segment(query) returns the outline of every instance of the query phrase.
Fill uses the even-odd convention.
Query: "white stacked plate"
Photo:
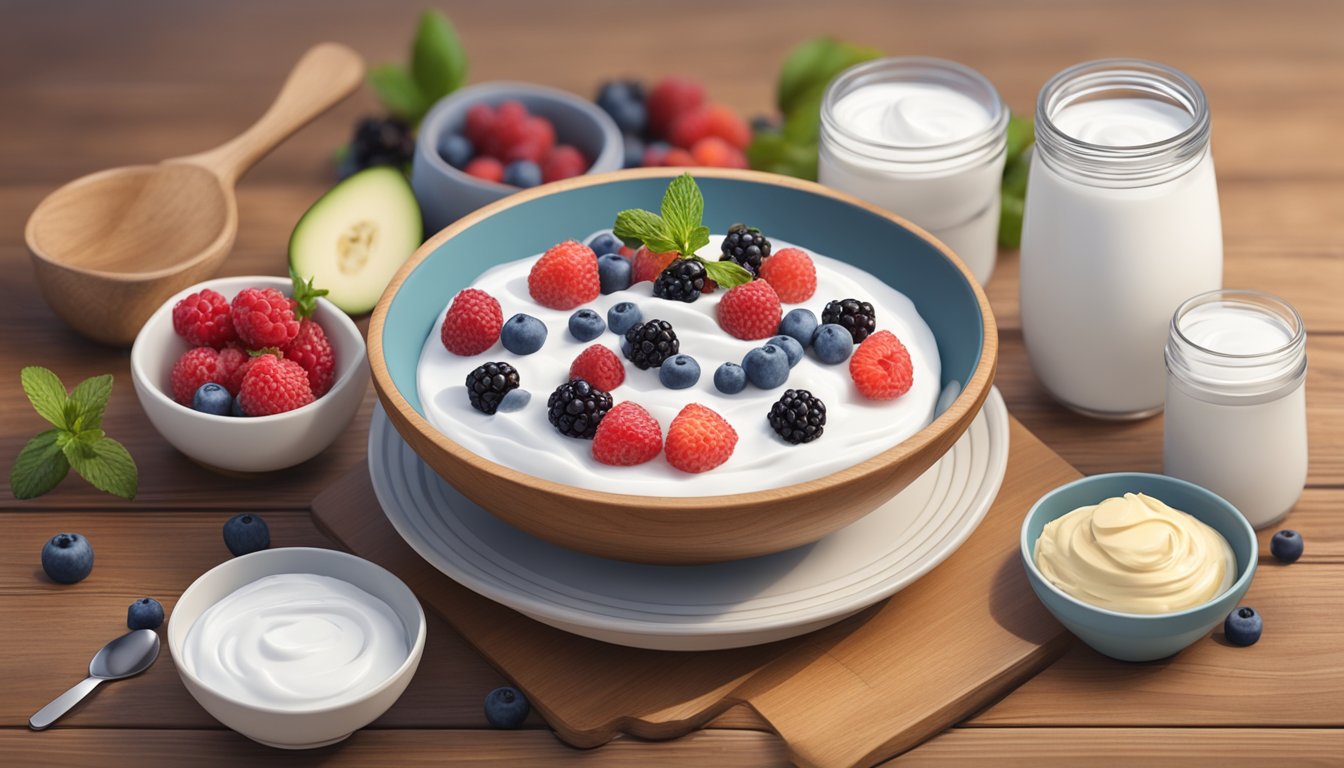
[[[952,554],[977,527],[999,491],[1008,459],[1008,416],[1002,397],[993,389],[977,419],[949,453],[899,495],[859,521],[811,545],[772,555],[731,562],[690,566],[645,565],[605,559],[561,548],[510,527],[467,499],[432,471],[397,434],[380,406],[375,410],[370,431],[369,462],[373,485],[383,510],[400,535],[430,564],[464,586],[546,624],[586,637],[628,646],[683,651],[721,649],[766,643],[810,632],[854,614],[909,585]]]

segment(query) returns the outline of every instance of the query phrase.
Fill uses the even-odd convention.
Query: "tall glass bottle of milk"
[[[989,280],[996,262],[1001,186],[1009,112],[993,85],[978,72],[954,62],[924,57],[900,57],[867,62],[845,71],[830,84],[821,104],[818,179],[823,184],[854,195],[904,217],[933,234],[953,250],[982,284]]]
[[[1021,254],[1020,304],[1024,339],[1032,367],[1045,388],[1064,405],[1090,416],[1121,419],[1140,418],[1162,411],[1166,382],[1163,352],[1171,313],[1189,296],[1222,286],[1222,237],[1214,167],[1209,145],[1210,117],[1204,93],[1194,80],[1175,69],[1153,62],[1117,59],[1084,63],[1058,73],[1041,89],[1036,108],[1036,142],[1026,198]]]

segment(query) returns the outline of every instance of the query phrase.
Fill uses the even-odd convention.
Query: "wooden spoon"
[[[355,90],[363,79],[364,64],[357,53],[340,44],[324,43],[311,48],[295,66],[271,107],[253,126],[232,141],[204,153],[146,165],[110,169],[77,179],[54,191],[39,204],[27,222],[25,236],[44,298],[56,313],[76,331],[99,342],[128,346],[150,314],[173,294],[216,273],[232,246],[239,226],[234,184],[252,165],[290,135]]]

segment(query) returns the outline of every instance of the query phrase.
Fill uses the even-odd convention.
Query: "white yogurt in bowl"
[[[909,350],[914,372],[912,389],[894,401],[868,401],[855,390],[847,363],[825,366],[808,353],[791,371],[785,385],[768,391],[749,386],[736,396],[719,393],[712,382],[715,369],[723,362],[740,363],[747,352],[767,342],[736,339],[718,327],[716,307],[725,291],[707,294],[691,304],[652,297],[652,282],[644,282],[584,304],[605,318],[609,307],[627,300],[639,305],[644,320],[663,319],[674,325],[682,353],[694,357],[702,370],[699,382],[689,389],[673,390],[660,384],[657,369],[639,370],[619,351],[622,339],[609,330],[590,342],[579,342],[567,332],[570,311],[545,308],[530,298],[526,277],[539,254],[498,266],[481,274],[472,284],[499,300],[505,320],[519,312],[537,316],[548,328],[547,340],[539,352],[524,356],[511,353],[498,344],[482,354],[463,357],[446,351],[438,334],[446,306],[424,344],[417,373],[418,391],[428,420],[445,435],[483,458],[542,479],[595,491],[634,495],[690,497],[754,492],[817,479],[871,458],[911,436],[932,422],[940,392],[941,366],[935,338],[908,297],[862,269],[803,248],[816,264],[818,289],[810,300],[782,306],[784,312],[803,306],[819,317],[827,301],[852,297],[873,303],[878,329],[893,332]],[[686,474],[670,466],[662,456],[634,468],[602,465],[591,456],[592,441],[561,436],[548,421],[546,401],[552,391],[567,380],[570,365],[582,350],[595,343],[609,347],[625,363],[626,381],[611,392],[614,402],[633,401],[646,408],[665,430],[682,407],[696,401],[716,411],[732,424],[740,440],[725,464],[703,474]],[[522,411],[485,415],[470,406],[464,382],[470,371],[490,360],[508,362],[519,371],[522,388],[531,391],[531,402]],[[766,414],[787,388],[809,390],[828,406],[824,435],[809,444],[789,445],[780,440],[767,423]],[[722,236],[714,236],[700,254],[717,259]],[[797,246],[774,240],[774,251]]]

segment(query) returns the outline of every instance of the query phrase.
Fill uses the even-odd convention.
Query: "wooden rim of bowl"
[[[376,391],[386,408],[392,410],[435,445],[476,471],[537,491],[564,498],[572,502],[645,507],[658,510],[711,509],[759,502],[761,494],[787,496],[822,494],[865,476],[887,471],[894,465],[919,452],[959,422],[967,423],[987,397],[997,364],[998,341],[997,326],[986,295],[969,269],[951,249],[924,229],[899,216],[853,196],[810,181],[760,171],[700,167],[694,168],[644,168],[581,176],[521,191],[469,213],[425,241],[397,271],[371,314],[366,346]],[[982,348],[977,366],[952,404],[923,429],[894,446],[866,460],[817,479],[764,490],[725,495],[669,497],[609,493],[549,481],[486,459],[447,437],[410,406],[393,382],[384,361],[382,339],[386,314],[401,285],[420,263],[445,242],[490,216],[526,202],[580,188],[629,179],[673,178],[690,169],[697,178],[716,178],[783,186],[845,202],[901,225],[937,249],[964,275],[979,305],[983,321]]]

